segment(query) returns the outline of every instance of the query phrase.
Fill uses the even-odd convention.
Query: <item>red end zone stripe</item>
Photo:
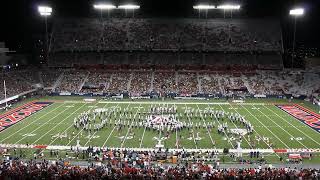
[[[0,132],[21,121],[35,113],[43,109],[53,103],[51,102],[31,102],[24,105],[11,111],[4,114],[0,119]]]
[[[307,112],[320,119],[320,115],[302,106],[298,104],[293,105]]]
[[[291,104],[293,105],[275,105],[279,108],[292,116],[296,119],[313,129],[319,133],[320,133],[320,120],[319,115],[301,106],[296,104]]]
[[[17,111],[23,108],[32,104],[33,103],[35,102],[33,101],[30,102],[23,105],[10,110],[0,115],[0,118],[2,118],[10,114],[12,114],[12,113]]]

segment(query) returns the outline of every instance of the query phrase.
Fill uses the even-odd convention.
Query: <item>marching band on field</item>
[[[93,111],[89,110],[80,114],[79,116],[74,119],[74,127],[78,130],[82,130],[89,133],[100,131],[100,130],[109,126],[115,126],[117,131],[120,131],[125,128],[143,128],[148,131],[152,130],[164,133],[165,132],[171,133],[185,129],[189,130],[206,129],[210,132],[215,128],[217,123],[217,129],[219,134],[231,134],[241,136],[242,134],[235,132],[231,132],[229,128],[230,123],[241,125],[245,128],[248,134],[253,133],[253,127],[244,117],[237,113],[233,113],[225,112],[222,110],[207,109],[203,110],[192,108],[187,108],[182,112],[178,112],[177,107],[168,105],[166,106],[153,105],[145,112],[133,112],[133,108],[112,108],[99,111]],[[229,119],[229,124],[228,123],[225,119]]]

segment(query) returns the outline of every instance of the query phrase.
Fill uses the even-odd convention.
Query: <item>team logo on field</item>
[[[0,132],[21,121],[35,113],[43,109],[53,103],[51,102],[32,102],[12,110],[0,116]]]
[[[171,127],[178,127],[176,126],[182,127],[183,124],[179,121],[174,118],[174,116],[168,115],[152,115],[148,117],[146,122],[145,125],[149,127],[151,127],[155,129],[159,129]]]
[[[308,110],[301,106],[297,105],[277,105],[277,107],[281,109],[297,119],[313,129],[318,132],[320,132],[320,115],[317,114]]]

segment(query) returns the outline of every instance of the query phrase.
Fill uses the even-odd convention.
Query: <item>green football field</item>
[[[226,118],[219,121],[203,114],[207,110],[221,110],[225,112],[239,114],[252,124],[254,131],[252,135],[244,135],[241,141],[241,147],[245,149],[293,149],[291,148],[315,149],[320,148],[320,133],[304,124],[300,121],[280,109],[273,104],[269,103],[247,103],[241,104],[221,102],[181,101],[110,101],[99,100],[91,103],[86,103],[80,100],[68,101],[59,100],[54,102],[49,106],[37,112],[6,129],[0,132],[0,144],[23,144],[57,146],[75,146],[80,139],[80,146],[112,147],[115,148],[154,148],[160,139],[168,135],[168,138],[162,141],[163,145],[167,148],[175,149],[175,148],[192,149],[222,149],[224,148],[235,149],[239,138],[230,134],[222,133],[218,134],[218,126],[223,123],[227,122],[229,129],[244,129],[242,124],[230,121]],[[178,113],[182,114],[181,121],[196,124],[208,124],[214,122],[215,127],[211,129],[193,127],[189,129],[185,128],[179,131],[158,133],[159,131],[145,128],[128,126],[119,130],[112,122],[102,129],[90,133],[81,128],[77,130],[74,126],[74,119],[84,112],[90,110],[102,108],[107,109],[118,109],[123,111],[125,109],[132,114],[131,118],[127,118],[123,116],[112,117],[111,119],[124,119],[127,121],[134,119],[138,119],[139,114],[146,112],[154,105],[159,106],[176,106]],[[197,114],[197,118],[191,118],[184,115],[185,109],[193,109]],[[201,140],[195,140],[196,135]]]

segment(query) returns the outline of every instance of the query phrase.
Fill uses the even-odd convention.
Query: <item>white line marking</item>
[[[242,107],[253,117],[262,125],[264,126],[262,127],[264,127],[276,138],[287,148],[290,149],[290,147],[285,143],[277,136],[268,128],[254,115],[247,109],[241,105],[241,107]]]
[[[110,138],[116,128],[116,125],[115,125],[107,138],[103,144],[102,147],[106,147],[105,146],[107,142]],[[117,123],[120,122],[121,119],[123,115],[122,114],[119,118],[119,121],[118,119]],[[128,106],[126,107],[127,109],[130,105],[129,103]]]
[[[290,136],[292,137],[290,138],[295,138],[293,135],[284,129],[282,128],[284,127],[279,126],[279,124],[272,120],[270,117],[266,116],[266,114],[262,112],[262,111],[258,109],[259,112],[264,115],[271,121],[276,125]],[[302,143],[300,141],[296,141],[303,146],[305,148],[307,148],[307,146],[306,146]],[[254,105],[253,107],[255,107]]]
[[[57,114],[53,117],[48,120],[47,122],[49,122],[56,118],[57,117],[61,114],[68,110],[70,108],[65,108],[64,110]],[[29,133],[33,133],[45,125],[46,124],[44,124],[40,126],[35,129],[31,132]],[[16,144],[22,140],[26,138],[27,137],[24,137],[22,138],[15,143]]]
[[[17,131],[16,131],[0,141],[1,143],[5,140],[15,135],[24,129],[28,127],[36,122],[45,116],[49,114],[59,108],[63,105],[65,104],[63,102],[62,104],[51,110],[46,113],[38,118],[34,120],[30,123],[28,125],[24,126]],[[33,115],[28,117],[22,121],[19,121],[22,122],[28,120],[28,118],[32,117]],[[19,124],[19,122],[17,123],[15,125]],[[9,129],[8,127],[7,129]]]
[[[289,124],[290,124],[290,127],[293,127],[306,136],[314,142],[319,145],[320,145],[320,143],[312,138],[304,132],[302,131],[291,123],[289,122],[291,121],[286,121],[288,120],[278,115],[277,113],[270,108],[266,106],[264,107],[266,108],[271,112],[277,115],[279,116],[277,117],[279,117],[284,120]],[[303,126],[297,126],[300,127],[308,127],[305,125]],[[301,121],[297,121],[299,122],[303,124]],[[286,115],[288,116],[292,117],[290,115]]]
[[[78,108],[66,117],[60,122],[58,123],[52,128],[41,136],[35,141],[31,144],[35,144],[36,143],[40,140],[50,132],[56,128],[56,127],[60,125],[71,116],[75,113],[74,112],[78,111],[79,110],[86,105],[84,104]]]

